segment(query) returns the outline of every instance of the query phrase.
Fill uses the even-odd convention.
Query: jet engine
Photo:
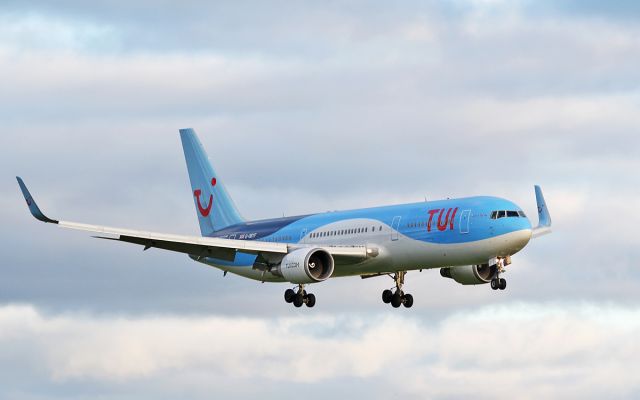
[[[472,285],[489,283],[496,273],[497,267],[496,265],[483,264],[479,265],[460,266],[439,269],[442,277],[453,279],[457,282],[464,285]]]
[[[331,254],[325,250],[318,248],[302,248],[287,254],[277,268],[276,273],[291,283],[302,284],[321,282],[327,279],[333,274],[334,268],[334,260]]]

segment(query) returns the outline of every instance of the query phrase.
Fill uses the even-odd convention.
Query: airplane
[[[244,277],[263,282],[286,282],[293,285],[284,292],[285,301],[297,307],[316,305],[316,296],[306,291],[307,285],[319,283],[335,277],[359,276],[364,278],[390,276],[395,284],[382,292],[382,301],[394,307],[413,307],[413,296],[402,289],[408,271],[439,268],[442,277],[449,278],[462,285],[490,284],[492,290],[504,290],[507,282],[502,276],[514,255],[523,249],[531,239],[550,233],[552,222],[541,188],[536,185],[535,190],[539,223],[535,228],[520,207],[508,200],[496,197],[484,196],[432,201],[250,221],[242,217],[230,196],[221,177],[215,171],[194,129],[179,129],[201,236],[188,236],[109,227],[51,219],[41,211],[21,178],[16,177],[31,214],[42,222],[56,224],[61,227],[97,233],[95,237],[141,245],[145,250],[156,248],[187,254],[192,260]]]

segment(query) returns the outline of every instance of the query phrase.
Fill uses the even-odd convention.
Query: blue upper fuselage
[[[351,235],[353,245],[366,240],[365,235],[384,228],[418,241],[443,244],[464,243],[481,240],[521,230],[532,229],[531,223],[518,206],[509,200],[495,197],[475,197],[443,200],[343,211],[339,211],[300,216],[254,221],[237,224],[215,232],[210,236],[246,240],[274,241],[288,243],[297,243],[307,238],[315,238],[314,242],[321,242],[323,237],[330,238]],[[322,229],[342,221],[354,221],[353,229]]]

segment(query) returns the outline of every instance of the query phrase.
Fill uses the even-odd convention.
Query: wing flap
[[[103,226],[63,221],[59,221],[58,225],[70,229],[87,231],[95,233],[120,236],[116,240],[190,254],[215,257],[213,253],[218,248],[220,254],[227,254],[228,258],[230,253],[221,250],[229,250],[235,254],[236,251],[252,254],[257,254],[263,252],[269,253],[286,254],[289,250],[288,245],[284,243],[278,243],[217,238],[176,235]]]

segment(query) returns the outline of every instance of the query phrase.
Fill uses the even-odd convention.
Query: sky
[[[280,398],[300,394],[311,399],[352,396],[373,399],[401,396],[408,399],[506,398],[640,398],[640,383],[632,372],[640,369],[640,240],[637,235],[640,156],[640,5],[636,2],[487,0],[307,2],[94,1],[5,1],[0,2],[0,173],[0,399],[61,399]],[[405,287],[415,298],[414,308],[394,310],[380,301],[380,291],[393,285],[389,278],[342,278],[315,285],[316,308],[295,309],[281,299],[285,284],[260,284],[192,262],[184,255],[92,239],[89,235],[38,223],[29,216],[14,176],[23,176],[45,214],[59,219],[182,234],[199,233],[177,129],[194,127],[242,214],[251,219],[462,196],[494,195],[511,199],[535,217],[534,184],[542,185],[554,223],[554,233],[536,240],[514,257],[506,275],[508,290],[495,292],[485,285],[469,288],[441,278],[437,270],[408,273]]]

